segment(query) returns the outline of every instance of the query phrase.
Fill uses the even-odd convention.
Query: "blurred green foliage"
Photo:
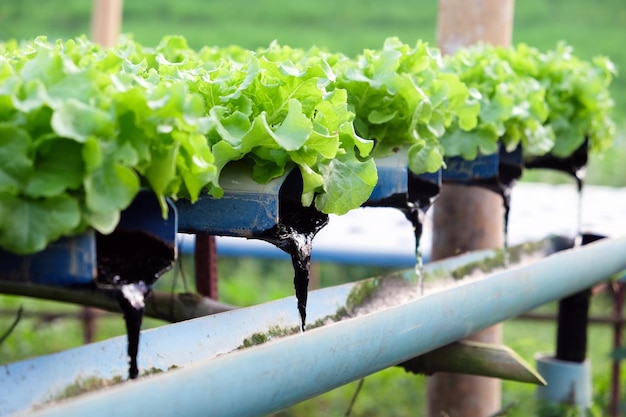
[[[204,45],[225,45],[235,44],[248,48],[266,46],[273,40],[294,47],[308,47],[314,45],[349,54],[356,54],[364,48],[379,48],[386,37],[397,36],[407,43],[420,39],[436,45],[437,1],[433,0],[319,0],[315,1],[293,0],[268,0],[253,2],[246,0],[214,1],[192,0],[154,0],[147,2],[140,0],[125,0],[122,32],[131,34],[144,45],[156,44],[165,34],[180,34],[186,37],[192,47],[198,48]],[[575,53],[585,60],[597,55],[608,55],[622,69],[626,68],[626,56],[622,44],[626,36],[626,3],[622,0],[605,0],[601,2],[590,0],[526,0],[515,3],[514,31],[513,43],[524,42],[541,49],[553,48],[559,40],[564,40],[575,48]],[[0,3],[0,40],[32,38],[38,35],[46,35],[51,38],[65,38],[84,34],[89,35],[92,2],[83,0],[21,0]],[[623,122],[626,111],[626,77],[620,77],[615,81],[613,90]]]

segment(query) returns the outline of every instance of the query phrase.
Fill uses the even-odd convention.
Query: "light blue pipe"
[[[335,246],[319,246],[314,245],[311,258],[313,262],[325,262],[329,263],[401,269],[413,268],[416,262],[415,253],[410,250],[401,252],[367,250],[348,248],[339,248]],[[221,257],[250,257],[285,261],[290,262],[290,255],[276,247],[266,242],[258,240],[248,240],[232,237],[226,240],[219,236],[217,236],[217,255]],[[185,234],[179,234],[178,245],[178,254],[192,256],[195,249],[195,235]],[[422,253],[423,263],[430,262],[430,251],[427,246]]]
[[[581,363],[572,362],[560,360],[547,355],[536,355],[537,371],[543,376],[548,385],[537,388],[537,399],[553,404],[566,404],[581,410],[581,415],[584,415],[584,410],[589,409],[592,403],[591,364],[588,360]]]
[[[133,416],[261,416],[276,411],[442,346],[499,322],[512,318],[547,302],[565,297],[606,280],[626,267],[626,238],[600,241],[584,247],[555,254],[531,264],[514,268],[482,278],[467,279],[403,304],[308,331],[304,333],[277,339],[256,347],[216,355],[207,348],[206,357],[180,369],[142,379],[46,407],[26,415],[41,416],[87,415],[91,417],[116,415]],[[169,347],[176,346],[184,357],[185,349],[198,356],[197,340],[204,344],[200,348],[232,339],[238,327],[247,327],[252,322],[262,321],[283,326],[298,325],[294,299],[289,298],[290,315],[275,316],[274,303],[191,321],[202,328],[193,333],[171,331],[169,326],[151,331],[162,341],[161,357],[167,356]],[[218,324],[224,322],[219,332],[213,332],[208,323]],[[333,288],[314,292],[333,294]],[[19,377],[5,372],[5,379]],[[312,297],[309,306],[316,305]],[[269,327],[256,326],[261,331]],[[440,267],[433,262],[431,268]]]

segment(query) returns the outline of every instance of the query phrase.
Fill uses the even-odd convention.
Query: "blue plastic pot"
[[[58,286],[66,286],[89,283],[94,279],[96,268],[95,240],[93,231],[89,231],[77,236],[62,238],[52,243],[44,250],[32,255],[21,256],[4,251],[0,251],[0,279],[28,283]]]
[[[176,201],[176,208],[178,212],[178,227],[180,232],[194,234],[199,232],[223,236],[251,237],[256,236],[276,225],[279,220],[279,205],[281,188],[288,178],[289,173],[266,184],[258,184],[252,180],[250,169],[243,164],[227,164],[220,177],[220,184],[224,191],[224,195],[220,198],[215,198],[207,194],[202,194],[196,203],[183,199]],[[298,175],[298,170],[293,170],[291,175]]]

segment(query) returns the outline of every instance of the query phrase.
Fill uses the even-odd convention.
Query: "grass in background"
[[[379,48],[386,37],[398,36],[408,44],[419,38],[436,45],[437,0],[411,0],[318,0],[313,2],[301,0],[265,0],[261,2],[251,2],[247,0],[232,0],[225,2],[194,0],[154,0],[147,2],[140,0],[125,0],[122,32],[133,34],[137,41],[147,45],[154,45],[166,34],[180,34],[186,37],[192,47],[198,48],[204,45],[224,45],[236,44],[250,49],[268,45],[273,40],[295,47],[309,47],[314,45],[349,54],[356,54],[364,48]],[[626,36],[626,3],[622,0],[605,0],[601,2],[590,0],[526,0],[515,2],[514,34],[513,43],[524,42],[542,49],[552,48],[559,40],[565,40],[575,48],[575,52],[585,60],[597,55],[608,55],[622,71],[626,71],[626,55],[622,44]],[[43,2],[36,0],[23,0],[0,3],[0,40],[30,38],[44,34],[51,38],[66,38],[89,33],[91,2],[80,0],[54,0]],[[622,127],[626,122],[626,77],[619,77],[613,85],[612,92],[618,104],[617,119]]]

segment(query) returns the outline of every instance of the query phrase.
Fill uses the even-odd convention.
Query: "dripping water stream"
[[[135,284],[129,284],[123,285],[117,293],[117,299],[124,317],[127,334],[127,351],[129,363],[129,378],[133,379],[137,377],[139,372],[137,359],[138,355],[140,334],[145,304],[145,296],[149,293],[149,288],[142,282]]]
[[[408,208],[405,212],[406,217],[412,224],[414,232],[416,261],[415,266],[415,273],[419,290],[419,294],[423,296],[424,290],[424,273],[423,256],[420,244],[426,213],[431,204],[430,200],[427,204],[418,201],[413,203],[411,202],[408,203]]]
[[[117,301],[123,313],[127,332],[127,350],[129,365],[129,379],[137,378],[139,372],[137,360],[138,356],[140,334],[145,304],[145,297],[151,290],[151,286],[161,275],[172,267],[176,255],[175,248],[147,233],[139,231],[128,231],[120,230],[108,235],[98,234],[96,241],[98,264],[97,270],[98,275],[96,285],[102,290],[112,295]]]
[[[397,193],[382,199],[373,201],[369,201],[364,205],[372,207],[388,207],[397,209],[401,211],[413,226],[416,263],[414,270],[420,294],[423,294],[423,257],[420,243],[423,232],[425,218],[428,210],[432,205],[439,194],[441,187],[441,172],[430,174],[415,174],[409,170],[407,182],[407,191],[404,193]]]
[[[279,192],[279,212],[278,221],[275,226],[253,237],[266,241],[290,255],[294,271],[294,285],[301,325],[301,330],[305,331],[306,319],[306,311],[312,247],[313,239],[322,228],[328,224],[329,219],[328,215],[320,212],[313,206],[305,208],[301,203],[301,198],[303,187],[303,181],[298,169],[294,169],[286,178]]]
[[[491,179],[486,182],[478,182],[474,185],[479,185],[499,195],[502,199],[503,216],[502,223],[502,245],[503,259],[502,263],[505,268],[509,266],[511,261],[511,255],[509,249],[509,220],[511,212],[511,193],[515,182],[519,177],[512,179],[507,179],[501,176]]]
[[[408,186],[406,208],[404,211],[406,217],[412,224],[414,232],[416,261],[415,270],[420,295],[424,294],[424,272],[423,257],[420,243],[427,212],[434,202],[440,191],[440,176],[436,173],[434,177],[432,175],[422,176],[416,175],[409,171]]]
[[[313,230],[303,226],[312,220],[303,217],[299,222],[300,226],[287,223],[280,223],[265,233],[261,238],[289,254],[294,272],[293,284],[295,289],[298,306],[298,312],[300,315],[300,324],[303,332],[306,324],[306,309],[308,294],[309,282],[309,278],[311,271],[311,252],[313,245],[313,239],[319,230],[328,223],[328,216],[324,219],[320,217],[306,226],[313,226]]]
[[[573,175],[575,179],[576,183],[577,196],[576,229],[575,234],[574,247],[578,247],[582,246],[583,242],[582,223],[582,216],[583,194],[584,182],[586,170],[582,167],[577,169]]]
[[[488,189],[498,194],[502,198],[503,210],[503,229],[502,233],[503,243],[503,265],[506,269],[510,264],[510,254],[509,247],[510,249],[509,236],[509,222],[511,206],[511,200],[512,188],[514,181],[503,183],[499,177],[494,183],[490,182],[486,184],[482,184]]]
[[[562,172],[571,176],[575,179],[577,190],[577,213],[575,237],[574,245],[578,246],[582,245],[582,198],[586,167],[588,160],[589,141],[586,137],[582,144],[570,155],[564,158],[559,158],[549,154],[527,161],[525,165],[528,168],[543,168],[550,169]]]
[[[507,268],[510,264],[509,222],[511,207],[511,199],[512,189],[515,183],[521,178],[523,169],[523,156],[521,147],[519,145],[515,150],[508,152],[502,147],[500,151],[498,169],[498,176],[494,190],[502,197],[504,213],[503,222],[503,243],[504,267]]]
[[[503,224],[503,252],[504,258],[503,262],[505,269],[510,265],[509,240],[509,223],[511,204],[511,192],[512,186],[508,185],[501,185],[500,190],[500,194],[502,198],[503,202],[504,213]]]

